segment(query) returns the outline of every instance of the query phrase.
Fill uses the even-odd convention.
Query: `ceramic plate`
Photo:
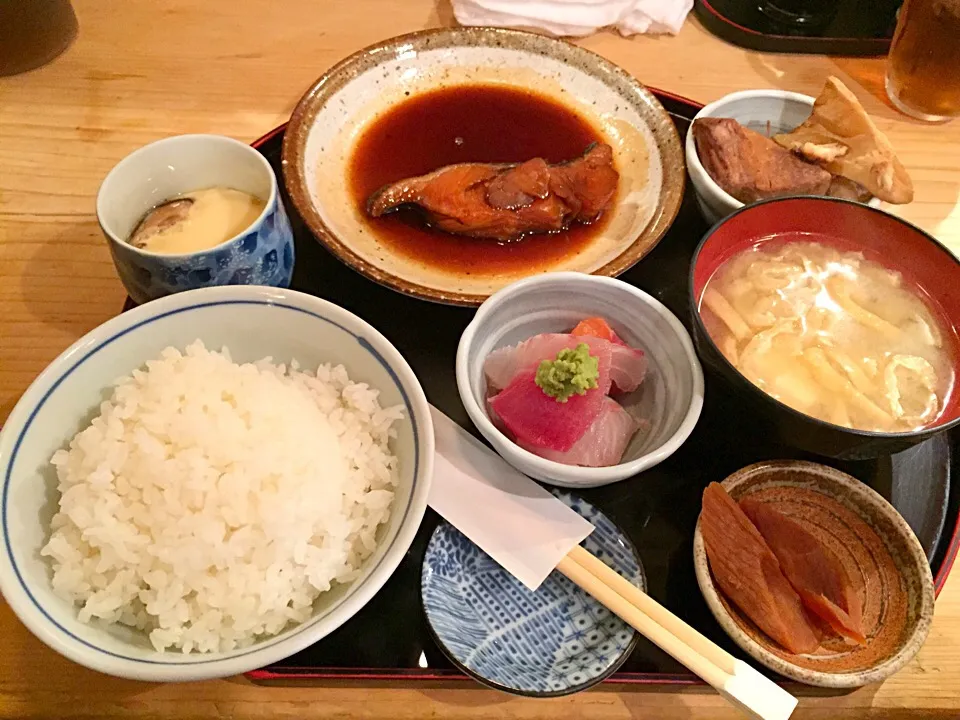
[[[618,196],[601,232],[577,253],[535,270],[571,270],[615,276],[628,269],[654,247],[678,214],[686,173],[680,140],[668,114],[650,92],[626,72],[593,53],[566,42],[520,31],[486,28],[457,28],[426,31],[396,38],[362,50],[333,67],[310,88],[294,112],[285,136],[283,156],[285,182],[294,203],[315,236],[342,261],[371,279],[410,295],[452,304],[477,305],[498,288],[531,273],[529,268],[510,272],[473,274],[438,268],[395,251],[370,231],[348,189],[349,164],[358,139],[384,112],[418,94],[458,85],[493,84],[531,90],[567,107],[588,121],[614,149],[615,163],[621,176]],[[489,241],[477,241],[479,251]]]
[[[597,683],[615,671],[631,652],[637,640],[635,631],[559,573],[554,573],[533,593],[452,526],[442,522],[430,539],[422,566],[421,593],[426,619],[439,646],[455,665],[484,684],[512,693],[539,696],[558,696],[577,692]],[[640,588],[645,589],[643,569],[632,543],[612,521],[590,504],[571,495],[557,492],[558,498],[592,523],[596,529],[581,545]]]
[[[784,461],[753,464],[730,476],[721,484],[736,501],[748,496],[762,502],[769,502],[817,537],[840,560],[863,602],[863,623],[867,644],[853,647],[837,637],[826,637],[814,653],[794,655],[775,644],[715,588],[698,522],[694,542],[694,560],[697,579],[711,612],[730,637],[756,660],[784,676],[807,684],[836,688],[852,688],[886,679],[911,660],[925,641],[934,613],[934,587],[930,568],[921,545],[907,523],[885,499],[858,480],[835,469],[810,462]]]

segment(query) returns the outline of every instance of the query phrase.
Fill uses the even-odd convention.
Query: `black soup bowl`
[[[699,310],[706,283],[725,262],[742,251],[768,242],[815,241],[846,251],[861,251],[864,257],[897,272],[927,295],[948,322],[944,340],[951,353],[955,376],[959,374],[957,326],[960,322],[960,262],[949,250],[924,231],[886,212],[850,201],[821,197],[793,197],[765,201],[744,207],[716,224],[704,237],[693,256],[690,277],[690,298],[696,347],[709,380],[724,384],[731,398],[730,422],[747,417],[760,432],[775,434],[783,444],[828,457],[845,460],[869,459],[898,452],[960,424],[960,390],[951,387],[940,414],[932,424],[909,432],[872,432],[836,425],[803,413],[777,400],[749,381],[721,352],[705,326]]]

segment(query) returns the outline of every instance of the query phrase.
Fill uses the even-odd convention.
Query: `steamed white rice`
[[[145,630],[156,650],[228,651],[307,619],[318,594],[357,577],[362,562],[375,550],[377,527],[388,520],[398,478],[398,461],[387,446],[402,409],[379,407],[378,390],[351,381],[343,366],[321,365],[315,373],[275,364],[269,358],[253,364],[233,364],[227,350],[211,353],[197,340],[182,353],[172,347],[119,383],[95,420],[53,456],[61,495],[50,538],[42,553],[52,559],[54,591],[78,605],[80,620],[124,624]]]

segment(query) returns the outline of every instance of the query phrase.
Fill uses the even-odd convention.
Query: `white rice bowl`
[[[76,604],[81,622],[121,623],[144,630],[156,650],[223,652],[242,647],[308,619],[319,594],[358,577],[362,562],[376,550],[376,529],[389,520],[399,463],[388,447],[394,422],[404,417],[400,407],[380,408],[377,389],[351,382],[343,366],[322,365],[314,371],[274,364],[270,359],[239,365],[232,362],[227,351],[210,352],[197,340],[182,353],[172,347],[120,382],[93,422],[53,455],[61,495],[49,538],[41,553],[52,562],[54,592]]]

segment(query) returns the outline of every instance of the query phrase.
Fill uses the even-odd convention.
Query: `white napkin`
[[[625,36],[641,33],[666,33],[677,34],[693,5],[693,0],[452,0],[453,9],[459,24],[466,25],[536,28],[557,36],[585,36],[605,27],[615,27]]]
[[[435,466],[428,502],[433,509],[531,590],[535,591],[567,553],[594,530],[594,526],[547,491],[509,465],[499,456],[431,405],[436,442]]]

